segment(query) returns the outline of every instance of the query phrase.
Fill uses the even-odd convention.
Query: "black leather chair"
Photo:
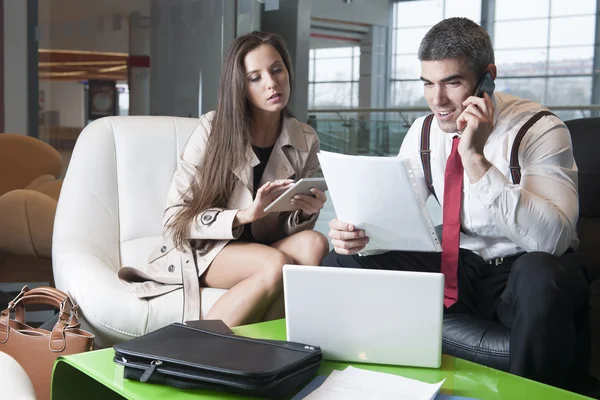
[[[600,293],[600,207],[596,202],[600,197],[600,118],[584,118],[565,122],[571,133],[574,155],[579,171],[579,188],[580,216],[578,226],[578,232],[581,243],[578,250],[585,262],[590,283],[590,325],[592,329],[592,349],[590,370],[596,378],[600,378],[600,331]],[[443,332],[443,352],[447,354],[501,370],[507,371],[509,364],[509,343],[510,331],[499,322],[489,321],[465,314],[449,314],[444,317]],[[583,369],[588,370],[588,366],[579,366]]]

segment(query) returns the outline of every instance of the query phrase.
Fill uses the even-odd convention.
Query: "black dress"
[[[253,149],[256,155],[259,160],[259,164],[254,167],[253,172],[253,200],[256,196],[257,191],[259,188],[259,183],[261,179],[268,161],[273,150],[274,146],[268,147],[258,147],[253,145]],[[253,243],[257,242],[252,233],[251,228],[251,224],[244,224],[244,229],[241,235],[236,241],[241,241]]]

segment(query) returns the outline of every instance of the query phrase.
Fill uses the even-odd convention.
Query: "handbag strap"
[[[0,343],[4,343],[8,340],[10,328],[9,327],[10,313],[14,308],[15,312],[15,321],[25,325],[25,308],[27,305],[38,304],[50,305],[59,309],[58,319],[51,333],[49,347],[53,352],[62,352],[66,346],[65,330],[69,328],[78,328],[80,324],[78,312],[79,307],[70,296],[55,288],[49,287],[39,287],[30,290],[27,285],[22,288],[20,293],[9,303],[7,308],[0,313],[0,326],[5,325],[6,329],[5,338],[0,339]],[[6,319],[5,324],[2,319]]]

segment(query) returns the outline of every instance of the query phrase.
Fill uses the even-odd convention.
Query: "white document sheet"
[[[441,252],[441,245],[428,210],[419,193],[408,162],[396,157],[351,156],[321,151],[318,155],[321,167],[329,189],[329,194],[338,219],[353,224],[358,228],[364,230],[370,241],[364,251],[387,250]]]
[[[431,400],[435,398],[445,380],[435,384],[424,383],[420,381],[386,373],[376,372],[349,366],[342,371],[334,370],[321,386],[305,397],[305,400],[380,400],[398,399],[409,400]]]

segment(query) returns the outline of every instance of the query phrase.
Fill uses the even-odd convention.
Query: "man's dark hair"
[[[418,57],[420,61],[437,61],[447,59],[461,58],[465,60],[469,66],[476,75],[480,75],[490,63],[494,65],[495,61],[493,47],[488,33],[480,26],[467,18],[456,17],[443,20],[434,26],[429,30],[421,41],[418,53]]]

